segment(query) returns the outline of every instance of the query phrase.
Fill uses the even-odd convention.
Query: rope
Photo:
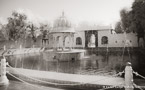
[[[25,75],[27,77],[30,79],[38,81],[49,84],[50,84],[54,85],[52,84],[56,85],[58,83],[53,83],[44,81],[34,78],[33,78],[29,76],[29,77]],[[12,67],[8,65],[8,66],[14,70],[14,68],[12,68]],[[21,73],[19,72],[15,70],[16,72]]]
[[[137,76],[141,77],[141,78],[145,79],[145,77],[140,74],[137,72],[133,71],[133,73]],[[134,85],[135,87],[141,89],[139,90],[144,90],[141,88],[145,88],[145,86],[139,86],[134,83]]]
[[[134,87],[139,89],[142,90],[143,90],[141,86],[139,86],[134,83],[133,84]]]
[[[120,76],[124,73],[126,72],[123,71],[121,72],[120,72],[112,76]]]
[[[38,88],[42,90],[42,88],[39,86],[37,86],[33,84],[31,84],[19,78],[8,72],[7,71],[8,74],[20,81],[24,83],[33,87],[34,87]],[[44,87],[43,89],[44,90]]]
[[[124,85],[120,84],[120,86],[106,86],[102,89],[97,89],[100,90],[105,90],[113,88],[121,88],[126,87]],[[120,76],[124,73],[126,72],[123,71],[121,72],[120,72],[112,76]]]
[[[133,71],[133,73],[137,76],[141,77],[141,78],[145,79],[145,77],[140,74],[137,72]]]
[[[24,83],[28,84],[30,84],[21,79],[8,72],[7,71],[8,74],[20,81]]]
[[[111,79],[107,77],[107,78],[102,79],[95,81],[93,81],[85,83],[73,84],[66,84],[54,83],[41,80],[34,78],[33,78],[29,76],[29,77],[25,75],[27,77],[33,80],[34,80],[45,83],[57,86],[74,86],[83,85],[94,82],[97,82],[108,79]],[[9,65],[8,66],[13,69],[15,69]],[[15,70],[16,72],[21,73],[19,72]]]

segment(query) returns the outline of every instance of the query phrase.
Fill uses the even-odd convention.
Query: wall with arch
[[[76,32],[74,35],[74,39],[73,46],[76,48],[84,48],[85,46],[85,32],[83,31],[78,31],[80,32]],[[77,44],[77,40],[76,42],[77,38],[81,38],[82,44]]]
[[[59,48],[64,47],[68,48],[69,47],[73,47],[73,43],[71,39],[70,38],[72,35],[69,33],[54,33],[50,35],[49,36],[49,41],[48,48],[57,48],[55,47]]]
[[[111,30],[105,30],[103,31],[98,31],[98,47],[124,47],[124,46],[128,47],[126,46],[131,47],[138,47],[137,39],[137,35],[134,33],[130,33],[124,34],[126,33],[120,34],[113,34],[112,35]],[[101,40],[103,36],[107,36],[108,38],[108,44],[102,44],[102,41]]]
[[[124,47],[125,43],[126,42],[127,42],[126,46],[126,48],[128,44],[129,47],[138,47],[137,39],[137,35],[135,33],[119,34],[115,34],[111,33],[111,30],[107,29],[109,30],[94,30],[97,31],[98,35],[97,33],[98,37],[96,41],[97,41],[97,47],[93,47],[94,48],[101,47]],[[74,35],[74,37],[72,41],[71,41],[67,38],[66,37],[65,46],[68,47],[69,47],[70,44],[68,43],[73,43],[71,45],[73,46],[71,47],[78,48],[86,48],[86,40],[87,42],[86,38],[87,40],[86,36],[85,31],[76,31]],[[63,33],[57,33],[53,35],[53,39],[50,35],[49,38],[49,46],[48,44],[49,48],[57,47],[55,46],[56,44],[58,48],[60,45],[60,47],[63,46],[63,40],[62,38],[58,38],[60,42],[59,42],[55,44],[54,43],[53,41],[54,37],[57,38],[57,36],[62,36],[65,34]],[[106,42],[108,43],[102,43],[102,37],[107,37],[107,41]],[[78,42],[77,43],[77,38],[81,39],[81,44],[77,44]],[[92,47],[88,47],[88,48],[92,48]],[[88,41],[88,43],[87,46],[89,43]]]

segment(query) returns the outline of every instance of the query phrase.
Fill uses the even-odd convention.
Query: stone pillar
[[[10,82],[9,81],[6,75],[6,63],[7,65],[6,61],[5,56],[2,60],[1,58],[0,69],[0,85],[6,85]]]
[[[66,50],[65,49],[65,35],[63,35],[63,40],[62,51]]]
[[[56,43],[57,45],[57,40],[55,36],[53,36],[53,50],[56,51],[57,51],[57,46]]]
[[[74,34],[72,34],[72,49],[74,49],[74,44],[75,46],[74,41]]]
[[[69,39],[69,50],[72,50],[72,38],[70,34]]]
[[[133,85],[133,76],[132,72],[133,72],[131,65],[130,61],[129,63],[128,61],[125,69],[125,90],[134,90]]]

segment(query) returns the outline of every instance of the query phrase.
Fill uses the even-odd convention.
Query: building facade
[[[71,25],[71,24],[64,15],[64,13],[62,13],[62,16],[55,20],[53,27],[49,36],[49,40],[48,47],[51,48],[57,47],[58,48],[62,47],[69,48],[89,48],[106,47],[138,47],[137,38],[137,37],[136,33],[126,33],[116,34],[114,30],[113,30],[111,26],[99,26],[83,27],[79,28],[81,27],[73,28]]]

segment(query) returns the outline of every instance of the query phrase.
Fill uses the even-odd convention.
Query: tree
[[[12,16],[8,18],[8,23],[6,27],[7,32],[9,37],[9,40],[18,41],[21,37],[22,39],[26,36],[25,35],[26,22],[27,16],[22,12],[20,12],[15,10],[15,11],[12,12]]]
[[[7,33],[5,27],[7,26],[4,24],[5,25],[0,25],[0,38],[3,40],[8,40],[8,38]]]
[[[36,41],[38,36],[42,36],[42,40],[44,37],[45,39],[48,34],[50,29],[51,29],[50,25],[46,23],[43,21],[37,19],[37,21],[34,20],[30,21],[29,22],[27,26],[26,32],[29,33],[28,36],[32,37],[33,43],[37,42]]]
[[[5,38],[4,37],[3,30],[4,26],[0,20],[0,40],[4,40]]]
[[[132,21],[136,28],[135,32],[136,30],[138,37],[138,44],[140,39],[140,38],[144,38],[142,39],[145,40],[144,37],[145,32],[144,34],[145,26],[145,0],[135,0],[132,6],[132,12],[131,10],[132,16]]]
[[[33,43],[35,43],[38,36],[41,35],[40,26],[40,24],[41,20],[40,20],[36,17],[30,12],[28,12],[25,10],[16,10],[12,12],[12,17],[11,15],[8,19],[8,25],[7,23],[5,30],[6,28],[7,35],[9,38],[9,40],[12,40],[16,42],[20,40],[21,38],[21,40],[25,40],[27,37],[31,37],[33,41]]]
[[[116,23],[115,28],[115,32],[118,33],[123,33],[123,28],[122,30],[121,22],[120,21]]]
[[[28,29],[29,27],[29,31],[26,31],[31,33],[29,34],[32,38],[33,42],[35,43],[37,38],[36,33],[36,31],[37,27],[33,25],[35,24],[32,23],[28,25],[27,28]]]
[[[132,17],[130,11],[126,10],[128,9],[123,9],[120,11],[121,21],[121,25],[123,26],[121,26],[123,30],[127,33],[132,32],[131,28],[130,27],[132,19]]]
[[[50,25],[46,23],[44,24],[40,23],[40,30],[42,34],[43,38],[45,38],[49,33],[51,29],[51,26]]]
[[[8,40],[8,35],[6,29],[7,21],[2,18],[0,18],[0,32],[2,37],[0,37],[4,39],[2,40]]]
[[[48,36],[51,29],[51,26],[47,23],[40,23],[40,29],[42,36],[42,45],[44,41],[46,45],[46,40],[50,40],[48,39],[47,38],[47,34]]]
[[[120,13],[121,19],[122,27],[125,31],[126,32],[136,32],[137,34],[138,39],[138,43],[139,45],[140,39],[144,39],[142,40],[145,41],[144,37],[145,31],[145,0],[135,0],[132,5],[132,9],[130,11],[126,9],[122,9]]]

